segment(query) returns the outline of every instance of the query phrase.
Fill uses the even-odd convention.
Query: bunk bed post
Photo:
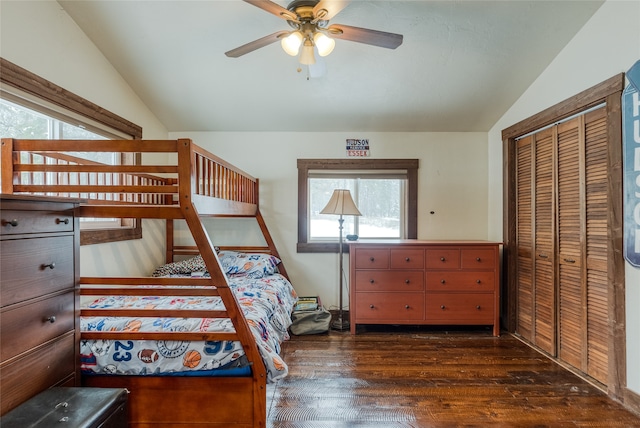
[[[271,254],[281,259],[274,242],[267,227],[263,217],[258,207],[256,214],[256,219],[262,232],[268,247],[269,247]],[[278,267],[278,271],[286,278],[290,280],[283,262]]]
[[[192,143],[190,139],[179,139],[177,144],[178,158],[178,165],[183,165],[179,170],[178,186],[179,190],[179,203],[185,220],[211,277],[212,282],[218,289],[240,341],[249,360],[252,364],[253,392],[253,415],[254,427],[266,427],[266,369],[256,343],[252,338],[248,325],[243,313],[237,310],[238,303],[234,294],[229,285],[213,246],[205,229],[191,200],[192,191],[197,190],[196,175],[195,154],[191,147]],[[227,304],[232,299],[236,301],[236,305]],[[185,166],[189,165],[188,170]]]
[[[171,219],[166,219],[165,228],[165,263],[169,263],[174,261],[173,256],[174,258],[174,253],[173,249],[174,245],[174,221]]]
[[[7,138],[3,138],[1,144],[0,158],[1,166],[1,174],[0,178],[1,186],[1,193],[6,194],[13,194],[13,176],[14,172],[13,163],[13,139]]]
[[[173,252],[174,245],[173,241],[174,237],[174,223],[173,219],[166,219],[165,226],[165,263],[173,262],[174,254],[174,250]],[[174,201],[171,195],[164,195],[164,205],[172,205],[177,203],[180,201]],[[177,184],[174,179],[168,179],[168,183],[173,185]]]
[[[255,187],[253,190],[256,206],[256,220],[272,255],[277,257],[282,260],[278,252],[274,242],[263,217],[260,210],[259,199],[259,179],[256,179],[255,183]],[[279,272],[286,278],[290,280],[283,263],[278,267]]]

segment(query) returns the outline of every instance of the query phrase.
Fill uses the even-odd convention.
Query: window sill
[[[142,238],[141,222],[137,219],[136,226],[137,227],[116,229],[96,230],[81,230],[80,235],[80,242],[81,246],[120,241],[140,239]]]
[[[297,243],[297,253],[339,253],[339,243]],[[343,253],[349,253],[349,247],[348,242],[343,242]]]

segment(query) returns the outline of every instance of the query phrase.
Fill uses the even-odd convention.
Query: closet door
[[[603,383],[607,384],[609,322],[607,289],[608,241],[607,237],[608,215],[608,161],[607,157],[608,146],[605,108],[585,114],[585,148],[586,204],[586,326],[586,354],[583,369],[586,373]]]
[[[556,317],[555,256],[555,155],[555,128],[549,128],[534,135],[535,158],[534,215],[534,240],[535,244],[534,255],[534,344],[552,355],[556,356]]]
[[[521,139],[517,143],[516,162],[517,166],[516,181],[516,199],[517,213],[516,217],[517,255],[517,282],[518,286],[517,293],[517,321],[516,332],[524,338],[532,342],[534,337],[533,318],[534,306],[533,281],[533,174],[532,135]]]
[[[583,282],[585,213],[584,208],[584,158],[582,124],[584,118],[581,116],[557,126],[557,150],[558,154],[557,171],[558,190],[557,195],[558,227],[557,241],[558,245],[558,287],[559,291],[558,318],[558,331],[559,335],[558,358],[577,368],[582,368],[582,362],[585,328],[583,323],[586,304]]]
[[[601,108],[520,139],[517,144],[517,208],[516,231],[518,245],[517,270],[517,333],[534,345],[603,383],[607,383],[608,329],[607,275],[608,257],[607,142],[605,109]]]
[[[523,138],[518,143],[517,161],[518,165],[517,186],[518,286],[518,334],[552,355],[556,356],[556,324],[555,249],[555,180],[555,134],[553,129],[548,129]]]

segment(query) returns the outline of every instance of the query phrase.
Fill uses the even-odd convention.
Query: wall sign
[[[370,152],[369,141],[368,139],[346,139],[346,151],[348,157],[366,157],[370,156]]]
[[[640,59],[631,68],[626,74],[629,83],[623,92],[622,99],[623,142],[624,194],[624,255],[626,260],[635,267],[640,267]]]

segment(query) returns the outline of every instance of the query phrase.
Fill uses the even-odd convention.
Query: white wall
[[[503,117],[491,129],[488,136],[489,148],[489,238],[499,240],[502,236],[502,150],[501,131],[506,128],[528,117],[622,72],[626,72],[640,57],[640,1],[608,0],[596,13],[592,18]],[[626,283],[626,305],[627,359],[628,363],[640,360],[640,312],[636,310],[640,305],[640,271],[627,264],[625,269]],[[640,367],[636,364],[627,364],[627,386],[635,392],[640,392]]]
[[[478,133],[340,133],[183,133],[170,134],[171,138],[191,138],[194,142],[260,179],[260,208],[297,291],[302,295],[319,294],[326,306],[334,308],[338,303],[338,254],[296,254],[297,234],[297,158],[346,158],[346,138],[369,138],[372,158],[419,158],[418,237],[422,239],[487,239],[487,174],[486,133]],[[348,270],[348,259],[345,255],[345,269]]]
[[[60,86],[142,127],[144,139],[167,139],[167,130],[148,109],[101,53],[76,25],[56,1],[13,1],[1,0],[0,5],[0,55],[7,60]],[[118,272],[124,275],[147,275],[164,260],[164,223],[160,221],[144,221],[143,226],[143,239],[121,243],[85,246],[81,247],[81,274],[87,276],[101,276]]]

